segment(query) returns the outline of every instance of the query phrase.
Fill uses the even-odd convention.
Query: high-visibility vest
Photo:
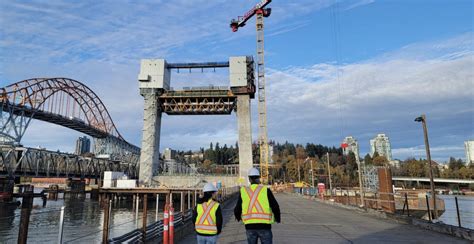
[[[216,202],[211,199],[208,200],[210,201],[197,205],[197,216],[195,224],[195,229],[197,233],[204,234],[208,234],[212,235],[213,234],[217,234],[216,215],[217,208],[219,207],[219,203]]]
[[[268,190],[266,186],[255,184],[253,184],[249,187],[242,187],[240,191],[241,191],[242,204],[242,219],[245,224],[259,224],[257,223],[266,224],[270,224],[274,223],[274,218],[269,204],[267,192]]]

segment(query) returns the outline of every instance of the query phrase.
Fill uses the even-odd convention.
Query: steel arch
[[[49,113],[78,122],[83,122],[91,128],[102,133],[90,133],[92,137],[101,138],[108,136],[112,136],[125,141],[117,129],[109,113],[101,100],[90,88],[78,81],[67,78],[32,78],[34,79],[23,80],[7,86],[1,89],[1,96],[2,110],[6,111],[9,107],[17,110],[26,110],[28,115],[33,115],[40,112]],[[25,131],[19,135],[21,139]]]

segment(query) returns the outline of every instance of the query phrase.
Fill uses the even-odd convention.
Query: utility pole
[[[434,212],[434,219],[438,219],[438,215],[436,201],[436,195],[434,182],[433,175],[432,161],[431,159],[429,143],[428,138],[428,134],[426,122],[426,118],[425,114],[420,115],[422,116],[416,118],[415,121],[418,122],[422,122],[424,134],[424,138],[425,146],[427,157],[429,164],[430,188],[431,187],[432,200]]]
[[[312,184],[311,184],[314,189],[314,173],[313,164],[313,160],[309,159],[311,164],[311,168],[312,180]]]
[[[358,153],[356,156],[356,160],[358,168],[358,172],[359,182],[360,192],[361,206],[363,207],[365,205],[364,202],[364,193],[362,181],[361,165]]]
[[[299,161],[301,160],[297,159],[297,163],[298,175],[298,182],[301,182],[300,175],[300,165]]]
[[[329,184],[331,195],[332,197],[332,186],[331,177],[331,173],[329,159],[329,152],[327,152],[327,164],[328,170]]]

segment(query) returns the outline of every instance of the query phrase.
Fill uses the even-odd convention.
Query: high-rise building
[[[164,158],[167,160],[175,159],[176,155],[176,151],[170,148],[165,148],[164,151]]]
[[[474,140],[469,140],[464,142],[465,146],[466,160],[466,164],[474,163]]]
[[[90,149],[91,143],[89,138],[85,136],[81,137],[80,137],[76,140],[76,144],[75,153],[77,155],[81,155],[85,153],[90,152]]]
[[[385,134],[378,134],[376,137],[370,140],[371,153],[372,157],[376,151],[380,156],[385,156],[389,162],[390,161],[392,160],[391,147],[389,139]]]
[[[348,152],[353,152],[355,154],[356,158],[359,158],[359,146],[357,140],[351,136],[346,136],[348,137],[345,137],[342,143],[343,153],[344,155],[348,155],[350,153]]]

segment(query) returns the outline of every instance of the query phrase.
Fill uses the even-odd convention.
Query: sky
[[[269,138],[278,142],[315,143],[331,146],[339,146],[344,137],[351,135],[359,141],[361,156],[369,152],[369,140],[379,133],[385,133],[391,140],[393,158],[425,157],[422,126],[413,119],[426,113],[432,158],[443,163],[451,156],[465,159],[464,141],[474,139],[474,69],[473,2],[460,0],[445,1],[433,0],[350,0],[346,1],[324,0],[307,0],[291,1],[275,0],[269,5],[272,9],[271,17],[265,19],[265,58],[267,83],[268,130]],[[255,55],[255,19],[234,34],[229,27],[230,20],[244,14],[258,1],[252,0],[98,1],[52,1],[0,1],[0,87],[29,78],[44,77],[67,77],[80,81],[92,89],[103,101],[121,134],[131,143],[140,146],[143,121],[143,99],[139,94],[137,77],[141,58],[163,58],[170,62],[225,61],[231,56]],[[195,150],[217,141],[221,144],[234,144],[237,140],[237,125],[235,115],[226,116],[163,116],[161,131],[161,149],[168,147],[184,150]],[[74,151],[75,139],[82,134],[66,128],[34,120],[21,142],[26,146],[41,146],[53,150]],[[172,74],[172,86],[228,85],[228,72],[225,70]],[[252,103],[253,139],[257,139],[257,104],[255,99]]]

